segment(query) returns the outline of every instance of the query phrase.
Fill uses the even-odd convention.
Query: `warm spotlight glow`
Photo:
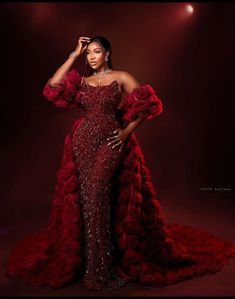
[[[191,5],[187,5],[187,8],[186,8],[189,13],[193,13],[193,6]]]

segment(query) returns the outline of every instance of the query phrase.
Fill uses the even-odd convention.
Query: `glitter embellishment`
[[[109,144],[107,138],[111,136],[116,129],[121,127],[115,117],[120,98],[117,81],[113,81],[111,84],[103,86],[91,86],[84,82],[81,86],[83,108],[85,112],[83,121],[75,131],[73,137],[73,149],[79,176],[81,201],[83,212],[85,231],[84,239],[86,262],[85,274],[83,281],[88,288],[110,290],[122,286],[126,283],[114,274],[113,265],[115,253],[112,243],[110,208],[110,199],[111,179],[120,162],[125,146],[119,152],[119,146],[112,148]]]

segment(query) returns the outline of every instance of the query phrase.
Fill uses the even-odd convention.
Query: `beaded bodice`
[[[117,80],[112,81],[111,83],[107,85],[97,86],[93,86],[89,84],[83,80],[80,88],[80,92],[83,96],[81,101],[83,106],[83,108],[86,112],[86,117],[93,116],[97,116],[101,117],[102,116],[109,117],[109,116],[113,117],[117,111],[119,103],[121,99],[121,95],[118,86]]]

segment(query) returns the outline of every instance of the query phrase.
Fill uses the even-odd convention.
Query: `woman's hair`
[[[108,60],[107,59],[107,64],[110,69],[113,69],[112,58],[112,49],[111,44],[108,39],[102,36],[96,36],[91,38],[89,44],[88,42],[88,46],[91,42],[97,42],[101,47],[105,49],[105,51],[109,51]],[[94,71],[90,66],[87,60],[87,58],[85,58],[86,60],[86,72],[85,70],[86,76],[88,76],[92,75]],[[86,54],[86,51],[85,52]]]

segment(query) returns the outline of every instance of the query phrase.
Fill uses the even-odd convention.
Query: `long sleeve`
[[[77,107],[80,103],[81,94],[79,91],[81,84],[82,77],[80,75],[74,68],[66,73],[61,83],[51,85],[50,82],[51,78],[48,80],[43,90],[43,96],[47,98],[46,99],[50,101],[57,107],[62,109],[65,108],[70,108]]]
[[[155,90],[148,84],[144,84],[146,85],[140,85],[142,86],[136,88],[130,93],[125,95],[122,100],[120,108],[122,112],[124,121],[130,122],[134,120],[141,114],[141,115],[145,115],[147,120],[150,120],[162,113],[163,109],[162,101],[161,100],[156,94]]]

